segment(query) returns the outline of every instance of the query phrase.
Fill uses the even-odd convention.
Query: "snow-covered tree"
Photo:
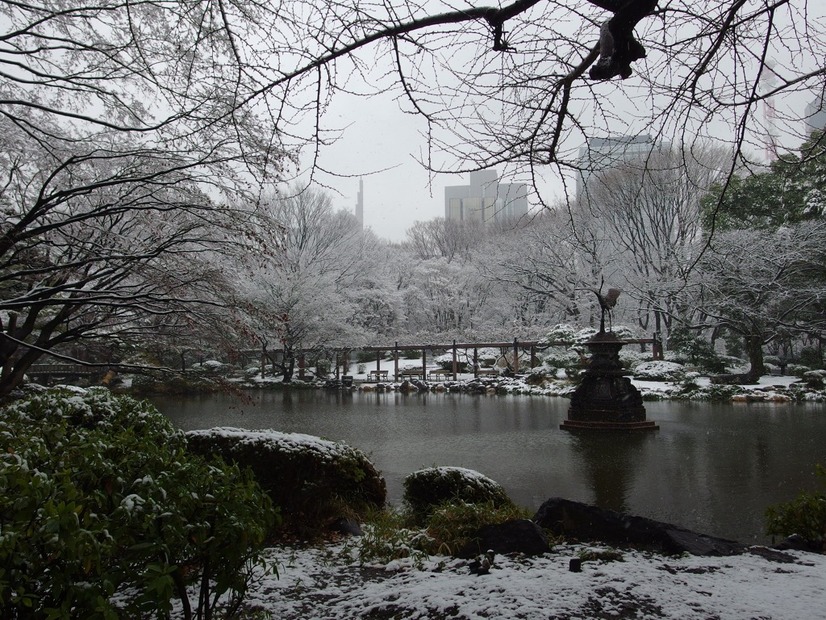
[[[358,322],[359,306],[358,297],[351,289],[356,286],[365,267],[363,252],[365,235],[352,215],[343,211],[335,212],[329,195],[318,190],[293,188],[293,192],[268,199],[264,208],[281,229],[280,245],[276,253],[248,260],[246,268],[238,273],[238,295],[236,303],[245,330],[253,335],[262,350],[280,370],[285,381],[292,380],[297,350],[320,350],[326,347],[358,345],[366,337]],[[281,358],[277,359],[274,354],[276,350],[281,350]]]
[[[801,334],[821,334],[826,327],[826,221],[809,221],[769,231],[751,228],[728,231],[715,236],[710,248],[703,256],[694,277],[693,285],[685,291],[691,303],[703,313],[704,321],[695,323],[693,327],[721,327],[742,337],[750,362],[749,379],[754,380],[764,373],[763,346],[775,340]]]
[[[605,274],[607,281],[623,290],[623,305],[633,307],[639,326],[645,330],[650,328],[653,316],[653,330],[666,336],[673,317],[682,314],[678,294],[702,247],[701,201],[716,181],[725,175],[728,155],[718,149],[704,148],[691,152],[667,146],[638,157],[628,158],[609,169],[591,176],[579,206],[574,212],[574,227],[589,230],[602,265],[610,265],[610,273]]]
[[[405,243],[406,248],[416,257],[421,260],[425,260],[438,257],[450,262],[456,259],[467,261],[472,251],[479,238],[485,234],[484,225],[476,222],[467,222],[437,218],[426,221],[417,221],[406,233],[407,239]]]
[[[0,1],[0,179],[0,366],[0,396],[20,383],[29,366],[47,352],[66,354],[69,344],[88,349],[90,340],[152,333],[157,326],[172,330],[198,318],[194,301],[203,301],[197,291],[208,289],[216,266],[201,258],[222,251],[223,240],[254,224],[253,204],[258,183],[279,174],[287,155],[266,115],[238,104],[244,83],[226,31],[213,27],[222,12],[214,5],[127,4],[104,0],[81,5],[48,0],[31,4]],[[237,207],[227,207],[229,195]]]
[[[806,220],[826,218],[826,135],[822,130],[814,133],[801,146],[798,153],[785,153],[770,163],[768,168],[730,178],[725,184],[719,184],[703,199],[703,217],[706,230],[727,230],[748,227],[769,229]]]
[[[4,149],[0,156],[6,182],[0,190],[0,334],[0,395],[19,385],[30,366],[48,352],[67,355],[71,346],[89,350],[93,341],[104,351],[115,343],[120,346],[163,333],[177,333],[189,323],[197,323],[217,278],[214,258],[228,250],[224,240],[256,225],[254,212],[243,205],[230,208],[208,194],[204,181],[215,163],[172,148],[149,147],[128,136],[116,133],[83,140],[64,135],[62,126],[48,127],[46,117],[29,113],[27,122],[39,122],[37,130],[54,134],[49,142],[31,139],[34,131],[19,119],[0,116],[0,130],[18,150]],[[109,363],[121,361],[107,352],[98,362]]]
[[[587,300],[578,293],[578,289],[591,280],[591,274],[598,269],[594,263],[596,255],[588,249],[588,231],[573,230],[568,212],[561,208],[544,212],[529,222],[509,232],[486,240],[482,252],[481,269],[493,284],[491,288],[492,307],[485,310],[490,313],[496,312],[502,322],[508,320],[528,328],[534,326],[545,328],[561,322],[590,322],[589,305],[592,300]]]

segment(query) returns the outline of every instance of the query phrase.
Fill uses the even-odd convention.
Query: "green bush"
[[[0,412],[0,603],[4,618],[100,618],[168,616],[177,597],[184,618],[209,616],[221,595],[229,618],[246,593],[253,567],[260,562],[259,550],[276,517],[270,502],[250,475],[221,462],[210,463],[187,452],[185,437],[149,404],[113,396],[105,390],[49,390],[9,405]]]
[[[795,534],[803,538],[815,549],[823,551],[826,547],[826,468],[820,465],[816,465],[816,474],[824,486],[824,492],[802,492],[794,499],[787,502],[769,506],[766,512],[767,533],[773,536],[777,535],[786,537]]]
[[[383,506],[386,500],[386,486],[384,480],[364,453],[345,444],[328,441],[313,436],[272,431],[253,431],[234,428],[215,428],[207,430],[191,431],[186,435],[191,449],[201,454],[219,454],[226,460],[249,468],[272,500],[281,510],[284,528],[304,536],[312,536],[332,518],[347,516],[359,517],[367,511]]]
[[[366,523],[363,534],[357,541],[360,562],[364,563],[375,562],[388,563],[394,560],[411,557],[417,566],[421,566],[434,547],[433,542],[423,529],[411,528],[406,515],[390,508],[378,511],[373,511],[366,516]]]
[[[478,535],[481,528],[490,525],[498,525],[515,519],[530,519],[531,513],[509,502],[501,504],[491,501],[472,503],[457,501],[444,503],[433,509],[427,522],[427,532],[432,552],[444,553],[455,555],[470,544],[478,541]]]
[[[711,373],[720,373],[725,372],[725,362],[718,356],[710,342],[698,336],[693,335],[688,329],[674,328],[669,337],[669,347],[680,354],[690,364]]]
[[[377,353],[374,351],[356,351],[356,363],[375,363],[377,358]]]
[[[489,503],[496,507],[513,505],[502,487],[494,481],[476,471],[457,467],[432,467],[415,472],[407,476],[404,481],[404,502],[414,522],[421,524],[425,523],[435,509],[446,502],[462,502],[470,504]]]
[[[798,362],[802,365],[810,368],[817,369],[824,367],[824,360],[822,354],[818,349],[811,347],[802,348],[798,357]]]

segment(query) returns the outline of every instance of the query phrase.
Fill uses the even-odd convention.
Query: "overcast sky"
[[[380,237],[395,241],[403,241],[407,229],[417,222],[444,216],[444,187],[468,184],[468,174],[440,174],[432,177],[417,160],[426,148],[426,137],[420,133],[425,126],[421,119],[401,111],[397,102],[389,95],[379,95],[368,99],[340,94],[334,101],[327,117],[328,123],[334,119],[343,125],[350,123],[342,138],[321,152],[321,167],[347,176],[337,177],[321,174],[316,178],[339,194],[333,193],[335,207],[355,212],[360,174],[364,181],[364,211],[365,227],[370,227]],[[562,183],[553,176],[546,185],[549,194],[563,196]],[[523,179],[503,178],[503,182],[523,181]]]
[[[467,184],[467,175],[439,175],[432,177],[416,159],[426,149],[425,124],[420,118],[402,112],[390,94],[383,94],[366,98],[338,92],[324,118],[327,128],[336,124],[347,128],[340,139],[322,151],[319,162],[321,168],[334,171],[341,176],[318,174],[315,179],[332,190],[334,207],[355,212],[360,177],[364,179],[364,213],[365,227],[369,227],[382,238],[397,241],[404,239],[406,230],[416,222],[444,216],[444,186]],[[805,107],[814,97],[814,93],[798,93],[776,102],[779,114],[786,119],[797,117],[801,119],[795,136],[781,137],[781,147],[792,150],[799,145]],[[546,203],[564,197],[563,183],[557,171],[549,168],[542,171],[545,176],[541,190]],[[635,81],[633,77],[624,83],[627,98],[625,102],[611,101],[618,106],[628,105],[631,109]],[[821,19],[826,7],[809,7]],[[822,64],[822,59],[806,59],[816,67]],[[566,144],[567,149],[577,149],[581,144]],[[523,181],[505,177],[504,182]],[[720,132],[730,132],[730,128],[722,126]],[[630,133],[619,128],[616,134]]]

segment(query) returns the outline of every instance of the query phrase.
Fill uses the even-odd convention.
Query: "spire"
[[[363,179],[359,179],[359,188],[357,197],[357,201],[355,211],[356,218],[359,224],[362,229],[364,228],[364,204],[363,200],[364,196],[363,191]]]

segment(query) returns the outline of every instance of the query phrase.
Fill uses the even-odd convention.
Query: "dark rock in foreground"
[[[519,553],[527,555],[539,555],[550,551],[550,547],[543,531],[536,523],[526,519],[516,519],[499,524],[489,525],[480,528],[476,539],[467,545],[457,553],[457,557],[464,558],[471,558],[481,553],[491,551],[496,554]]]
[[[551,498],[542,504],[533,519],[539,526],[550,530],[556,534],[581,540],[599,541],[611,545],[621,546],[625,545],[666,554],[688,553],[699,556],[726,556],[745,552],[747,547],[741,543],[694,532],[678,526],[638,516],[631,515],[561,498]]]

